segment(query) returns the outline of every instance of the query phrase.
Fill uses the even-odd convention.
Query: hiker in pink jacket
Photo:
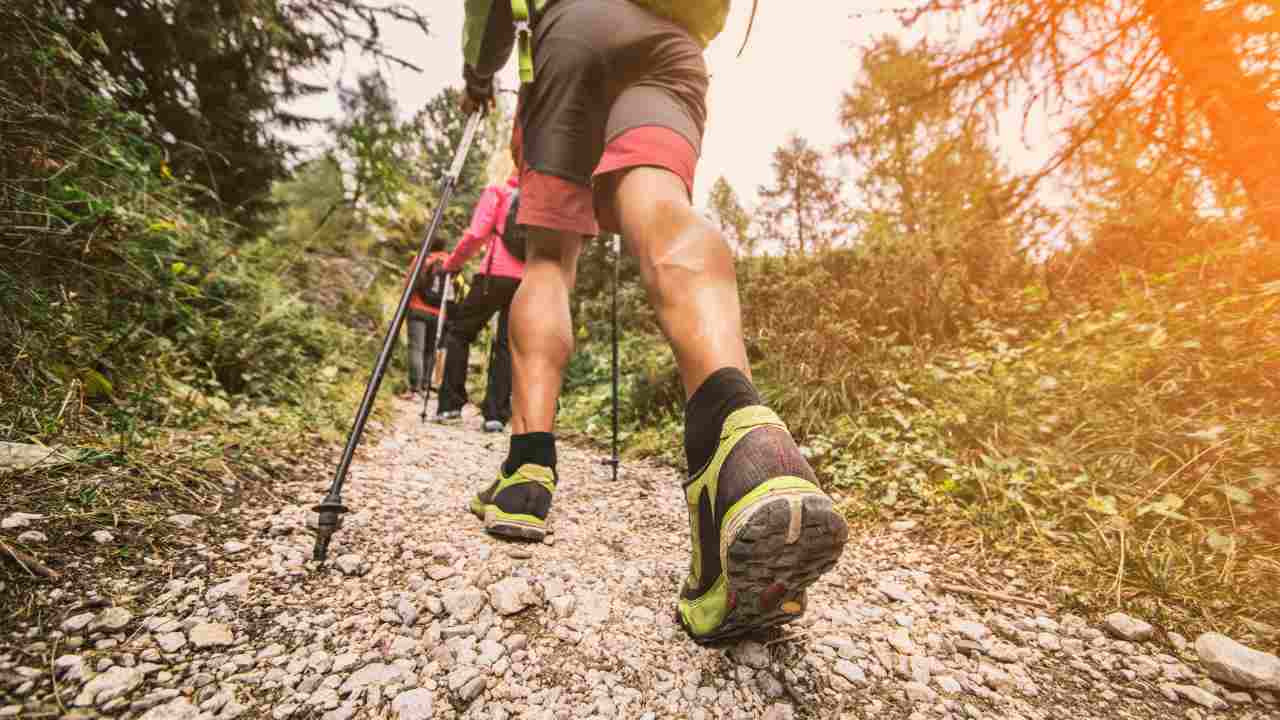
[[[457,419],[467,401],[466,380],[470,346],[495,313],[499,313],[498,328],[490,361],[484,401],[481,407],[485,432],[502,432],[511,417],[511,355],[507,331],[510,304],[524,274],[524,263],[512,255],[503,240],[508,212],[518,183],[516,174],[506,165],[497,169],[507,171],[507,180],[486,187],[475,207],[469,228],[444,265],[446,272],[457,272],[483,247],[485,251],[469,292],[459,308],[456,320],[451,316],[447,330],[445,370],[437,410],[437,421]],[[491,181],[495,169],[491,168]]]

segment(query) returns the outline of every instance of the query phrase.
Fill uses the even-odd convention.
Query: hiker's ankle
[[[751,382],[739,368],[725,367],[714,372],[704,380],[690,398],[686,406],[684,440],[689,476],[693,475],[711,460],[719,443],[720,434],[726,418],[735,411],[748,406],[761,404],[761,398]]]
[[[533,464],[548,467],[555,471],[557,461],[556,454],[555,435],[550,432],[533,432],[511,436],[508,456],[502,467],[504,474],[510,475],[516,471],[522,464]]]

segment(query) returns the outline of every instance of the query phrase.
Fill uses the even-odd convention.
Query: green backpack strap
[[[530,23],[529,0],[511,0],[516,33],[519,74],[521,82],[526,84],[533,82],[534,70],[532,52],[532,33]]]

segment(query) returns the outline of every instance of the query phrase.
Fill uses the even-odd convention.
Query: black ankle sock
[[[688,402],[685,413],[685,446],[690,478],[711,460],[717,447],[724,422],[731,413],[744,407],[761,404],[761,398],[749,379],[738,368],[724,367],[711,374],[698,388]]]
[[[535,432],[511,436],[509,454],[503,465],[503,472],[508,475],[512,474],[523,464],[530,463],[551,468],[554,472],[556,465],[556,458],[555,437],[553,433],[547,432]]]

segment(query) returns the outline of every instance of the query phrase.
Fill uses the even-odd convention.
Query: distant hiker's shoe
[[[505,424],[498,420],[486,420],[483,425],[484,432],[489,433],[501,433],[505,428]]]
[[[546,519],[550,508],[555,487],[555,476],[552,468],[531,464],[523,464],[509,477],[499,470],[498,478],[471,501],[470,511],[483,521],[486,532],[508,538],[539,541],[546,536]]]
[[[435,418],[436,422],[444,423],[460,419],[462,414],[461,410],[453,410],[449,411],[438,412]]]
[[[764,406],[750,406],[734,412],[725,421],[717,449],[711,460],[685,486],[693,545],[690,573],[682,589],[677,606],[677,620],[697,643],[715,642],[797,619],[805,610],[806,588],[836,564],[849,535],[846,521],[833,509],[831,500],[815,485],[815,476],[778,416]]]

